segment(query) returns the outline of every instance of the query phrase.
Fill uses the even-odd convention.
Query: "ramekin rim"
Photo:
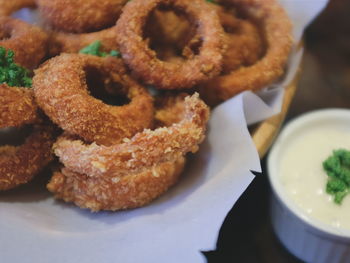
[[[267,172],[269,181],[273,192],[277,197],[286,207],[288,209],[302,221],[308,225],[324,234],[333,236],[338,238],[350,240],[350,230],[342,228],[338,229],[315,218],[312,218],[307,215],[302,208],[301,208],[283,191],[283,187],[279,181],[276,162],[281,146],[283,149],[283,141],[291,134],[304,126],[309,122],[324,119],[344,117],[349,119],[349,126],[350,124],[350,110],[342,108],[327,108],[308,112],[301,115],[287,123],[277,138],[270,151],[267,157]]]

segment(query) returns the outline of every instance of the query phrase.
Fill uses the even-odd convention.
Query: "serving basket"
[[[296,91],[298,82],[301,72],[301,67],[299,66],[298,70],[292,82],[286,87],[283,100],[281,111],[280,113],[265,120],[261,122],[253,128],[251,132],[254,143],[258,151],[261,160],[266,154],[272,144],[280,129],[284,121]]]

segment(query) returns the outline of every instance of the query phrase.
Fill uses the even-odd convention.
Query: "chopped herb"
[[[93,55],[101,57],[111,56],[116,57],[121,57],[121,55],[119,51],[115,50],[113,50],[109,53],[104,52],[100,50],[101,48],[101,41],[96,41],[92,43],[79,51],[79,53]]]
[[[11,49],[7,50],[3,47],[0,47],[0,83],[5,83],[10,86],[23,87],[31,87],[32,83],[32,79],[28,76],[30,72],[26,69],[14,63],[14,58],[15,54]]]
[[[111,52],[110,50],[109,56],[117,57],[121,57],[121,53],[120,52],[116,50],[112,50]]]
[[[339,149],[334,151],[333,150],[333,155],[327,158],[323,163],[323,168],[326,172],[328,176],[328,179],[326,187],[326,192],[334,196],[334,203],[341,204],[345,196],[349,193],[350,185],[350,151],[343,149]]]
[[[214,0],[205,0],[208,2],[214,4],[219,4]]]

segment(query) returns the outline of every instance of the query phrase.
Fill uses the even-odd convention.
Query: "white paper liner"
[[[215,249],[219,229],[229,211],[239,197],[254,178],[250,171],[261,171],[259,157],[246,125],[258,122],[280,112],[284,89],[294,77],[302,56],[302,50],[295,47],[288,66],[288,70],[284,80],[270,89],[264,90],[257,95],[251,92],[244,92],[216,108],[212,113],[207,138],[201,147],[200,152],[188,160],[189,164],[180,182],[163,196],[148,206],[133,210],[113,213],[103,212],[93,214],[69,204],[54,201],[49,193],[30,188],[0,193],[0,254],[2,262],[48,262],[53,263],[64,262],[68,263],[83,262],[121,262],[125,263],[144,262],[179,262],[183,263],[205,262],[205,258],[199,251]],[[282,2],[293,20],[296,43],[300,41],[304,28],[326,4],[327,0],[283,0]]]

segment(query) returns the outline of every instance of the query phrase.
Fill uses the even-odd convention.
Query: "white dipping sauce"
[[[331,195],[326,192],[327,175],[322,166],[323,161],[333,154],[333,150],[342,148],[350,151],[350,125],[344,127],[325,123],[315,125],[298,131],[285,142],[283,148],[280,153],[279,173],[282,186],[284,187],[288,195],[305,213],[309,217],[330,225],[336,228],[345,228],[350,230],[350,194],[345,197],[341,205],[335,204]]]

